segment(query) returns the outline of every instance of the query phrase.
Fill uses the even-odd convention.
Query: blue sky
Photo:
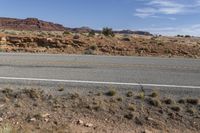
[[[153,33],[158,33],[167,35],[186,34],[196,35],[200,36],[200,0],[1,0],[0,9],[0,17],[9,17],[20,18],[35,17],[44,20],[51,21],[63,24],[67,27],[76,27],[87,26],[92,28],[99,29],[106,26],[115,29],[121,29],[142,30],[149,31]]]

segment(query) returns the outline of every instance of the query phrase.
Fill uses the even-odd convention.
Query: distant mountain
[[[21,30],[37,30],[54,31],[61,31],[65,30],[65,27],[59,24],[57,24],[50,22],[43,21],[36,18],[19,19],[11,18],[2,18],[1,16],[0,21],[0,29],[4,29]]]
[[[126,30],[123,30],[119,31],[114,31],[115,33],[126,34],[132,34],[145,35],[151,36],[153,35],[149,32],[143,31],[138,31]]]
[[[94,30],[88,27],[82,27],[78,28],[66,28],[72,32],[79,33],[87,33],[93,31],[94,31]]]
[[[87,33],[93,31],[97,33],[101,33],[101,30],[95,30],[88,27],[73,28],[69,28],[62,26],[64,25],[54,23],[41,20],[40,20],[36,18],[30,18],[22,19],[10,18],[0,17],[0,29],[20,30],[26,30],[37,31],[35,30],[42,31],[65,31],[65,30],[76,33]],[[147,35],[153,35],[148,32],[142,31],[136,31],[126,30],[123,30],[119,31],[114,31],[114,33],[129,34]]]

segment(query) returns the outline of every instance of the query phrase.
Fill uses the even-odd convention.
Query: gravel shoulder
[[[96,133],[107,132],[130,133],[134,132],[138,133],[147,132],[197,132],[200,130],[200,112],[199,97],[174,98],[163,96],[160,92],[155,90],[149,92],[124,90],[123,93],[114,88],[107,89],[107,91],[99,90],[101,91],[94,90],[90,90],[82,92],[77,89],[73,89],[66,91],[68,89],[60,87],[51,91],[44,89],[15,89],[5,88],[0,90],[0,132],[23,132],[27,133],[32,132],[57,132],[61,133],[92,132]]]

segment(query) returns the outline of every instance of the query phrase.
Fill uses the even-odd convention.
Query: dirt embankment
[[[0,94],[0,132],[24,133],[35,132],[47,133],[45,132],[73,133],[80,132],[84,133],[88,132],[101,133],[108,133],[112,132],[123,133],[134,133],[169,132],[169,133],[174,132],[180,133],[185,132],[199,132],[200,128],[200,110],[199,99],[197,98],[174,99],[167,97],[162,97],[158,92],[154,91],[150,93],[127,91],[129,90],[124,90],[123,95],[114,89],[109,90],[105,92],[99,91],[93,91],[84,92],[84,94],[76,92],[77,91],[65,92],[65,88],[60,88],[53,92],[51,91],[46,92],[35,89],[6,89],[1,89]]]
[[[200,57],[200,39],[191,37],[192,38],[174,37],[157,37],[149,36],[127,35],[118,34],[114,37],[107,37],[103,35],[93,35],[91,36],[87,34],[76,34],[61,32],[55,34],[50,32],[42,32],[39,34],[35,34],[32,32],[27,33],[21,32],[24,34],[17,34],[13,35],[9,34],[0,34],[0,47],[1,51],[12,52],[27,52],[36,53],[40,52],[49,53],[55,53],[78,54],[88,54],[107,55],[111,55],[134,56],[167,56],[169,57],[178,56],[196,58]]]

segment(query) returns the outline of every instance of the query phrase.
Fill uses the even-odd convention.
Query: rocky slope
[[[19,30],[39,30],[43,31],[41,30],[50,31],[61,31],[65,30],[65,26],[64,28],[63,26],[59,24],[55,24],[50,22],[43,21],[36,18],[19,19],[9,18],[0,18],[0,29],[4,29]]]
[[[178,56],[194,58],[200,58],[200,38],[191,38],[169,37],[163,37],[141,36],[132,35],[126,36],[118,34],[114,37],[107,37],[103,35],[99,34],[92,36],[85,34],[76,34],[61,32],[56,33],[48,32],[40,32],[37,34],[34,32],[30,32],[26,33],[23,32],[19,33],[15,33],[15,35],[7,34],[0,34],[0,50],[6,52],[29,52],[36,53],[40,52],[47,53],[52,53],[75,54],[87,54],[106,55],[110,55],[133,56],[162,56],[169,57]]]

